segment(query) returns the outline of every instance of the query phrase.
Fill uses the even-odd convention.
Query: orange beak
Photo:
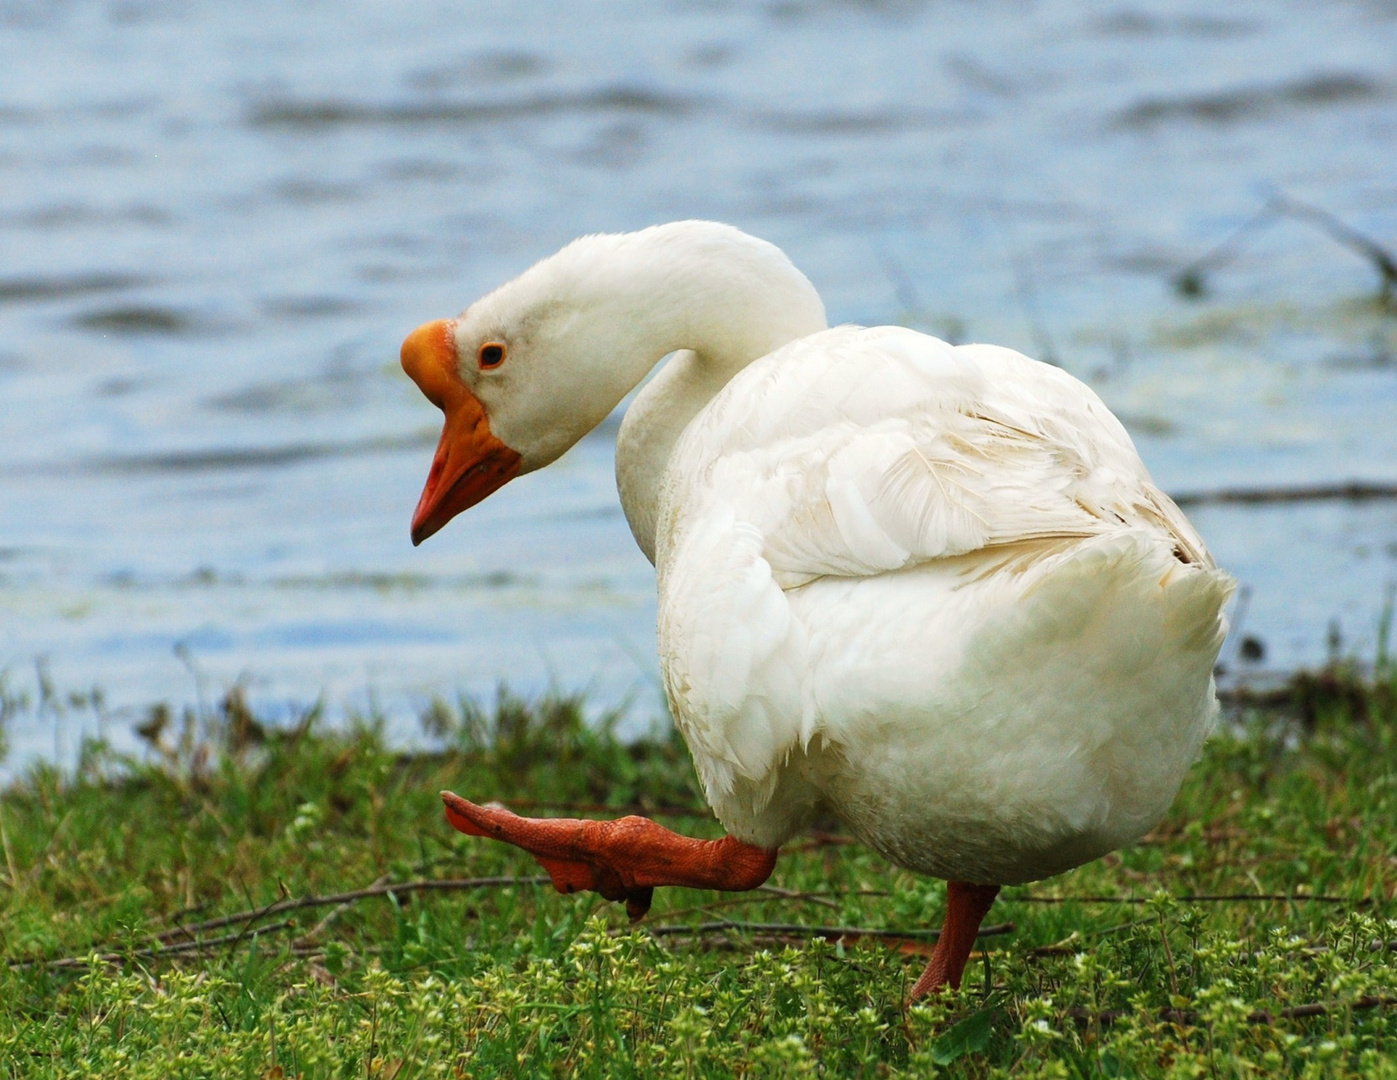
[[[451,324],[443,319],[421,325],[406,338],[401,349],[401,365],[426,396],[445,413],[445,425],[411,527],[412,542],[415,546],[442,528],[454,516],[483,500],[518,474],[521,457],[492,434],[485,409],[460,378]]]

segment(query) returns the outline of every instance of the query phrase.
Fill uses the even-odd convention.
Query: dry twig
[[[508,803],[510,810],[540,810],[573,813],[624,815],[635,814],[652,817],[676,817],[711,818],[714,813],[708,807],[670,805],[662,806],[653,806],[633,803],[618,805],[588,802],[564,802],[540,800],[512,799]]]
[[[1317,501],[1342,501],[1359,502],[1397,498],[1397,484],[1353,480],[1339,483],[1296,487],[1245,488],[1227,488],[1172,494],[1173,501],[1181,507],[1204,505],[1233,504],[1251,505]]]
[[[459,891],[483,888],[551,884],[551,878],[541,875],[521,877],[495,877],[464,879],[431,879],[394,883],[377,883],[366,888],[337,894],[281,900],[267,905],[189,925],[177,925],[153,935],[154,944],[150,947],[122,952],[97,953],[99,960],[111,962],[128,958],[155,957],[184,952],[200,951],[225,945],[236,946],[251,935],[281,931],[296,926],[292,921],[256,928],[251,925],[263,919],[291,911],[328,906],[336,909],[300,940],[308,942],[349,905],[364,899],[427,891]],[[89,954],[47,960],[37,959],[8,961],[10,967],[27,968],[42,964],[57,969],[87,966],[93,955]],[[203,932],[241,924],[236,933],[210,939],[200,938]],[[173,941],[182,936],[189,940]]]
[[[376,884],[363,889],[336,894],[281,900],[257,909],[251,909],[187,926],[172,927],[155,935],[159,941],[184,935],[189,936],[239,923],[251,922],[292,910],[346,904],[369,898],[426,891],[457,891],[483,888],[549,884],[552,880],[545,875],[516,877],[492,877],[461,879],[429,879],[395,883]]]
[[[936,929],[919,929],[905,930],[844,926],[818,926],[782,923],[759,923],[734,920],[717,920],[699,924],[666,924],[647,928],[653,936],[697,936],[728,931],[734,931],[804,938],[821,937],[832,942],[843,938],[876,938],[882,940],[937,940],[941,932]],[[1012,922],[981,927],[977,937],[999,936],[1010,933],[1016,928]]]
[[[171,955],[205,951],[225,946],[235,946],[246,940],[265,934],[277,933],[295,928],[296,924],[291,919],[287,921],[253,929],[244,928],[238,932],[214,938],[160,945],[120,952],[116,951],[58,958],[51,960],[31,960],[10,962],[12,967],[29,968],[43,965],[53,970],[77,969],[85,968],[95,960],[104,963],[116,963],[132,959],[161,957]]]
[[[1373,903],[1372,898],[1353,898],[1330,895],[1233,893],[1235,894],[1186,894],[1171,898],[1180,903],[1266,902],[1323,903],[1351,904],[1356,907],[1367,906]],[[1046,904],[1079,903],[1099,903],[1141,905],[1149,903],[1152,898],[1144,897],[1089,896],[1052,897],[1036,896],[1005,897],[1005,902],[1020,902]]]
[[[1216,246],[1184,267],[1175,275],[1174,286],[1183,297],[1198,298],[1206,294],[1206,272],[1232,261],[1241,250],[1244,240],[1283,219],[1288,218],[1315,226],[1341,245],[1354,251],[1369,262],[1379,273],[1378,301],[1390,310],[1397,301],[1397,257],[1375,241],[1359,232],[1328,211],[1278,193],[1272,196],[1256,213]]]

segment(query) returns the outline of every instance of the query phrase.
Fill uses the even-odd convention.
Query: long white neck
[[[744,367],[782,345],[826,328],[825,311],[813,286],[777,248],[730,227],[704,222],[681,222],[632,234],[625,260],[628,298],[618,298],[611,317],[622,317],[628,327],[626,344],[613,359],[626,370],[624,396],[667,354],[674,354],[630,405],[618,434],[616,457],[617,485],[624,511],[638,545],[653,563],[655,555],[655,528],[661,484],[676,441],[694,416]]]
[[[700,352],[686,349],[676,352],[629,405],[617,435],[615,460],[617,488],[626,518],[639,547],[653,564],[655,560],[655,533],[660,489],[668,462],[679,436],[698,412],[718,393],[741,367],[726,371],[710,361]]]
[[[496,376],[463,368],[468,385],[488,413],[492,435],[520,456],[520,473],[545,467],[602,422],[665,356],[675,354],[630,406],[617,441],[617,477],[623,508],[639,545],[653,562],[658,498],[670,454],[687,423],[745,366],[785,344],[826,328],[824,308],[813,286],[776,247],[724,224],[688,220],[625,234],[583,237],[470,306],[454,323],[458,352],[472,361],[483,342],[508,342],[510,358]]]

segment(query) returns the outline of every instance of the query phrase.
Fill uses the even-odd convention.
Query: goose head
[[[458,318],[432,321],[414,330],[402,344],[402,368],[446,415],[443,432],[411,524],[416,545],[512,479],[551,463],[600,423],[662,357],[679,349],[693,349],[726,378],[750,361],[795,338],[825,327],[823,306],[812,285],[775,246],[718,222],[684,221],[626,234],[588,236],[576,241],[470,306]]]
[[[414,330],[402,344],[401,365],[428,398],[443,411],[445,422],[426,483],[412,520],[412,542],[417,545],[444,526],[451,518],[483,500],[513,478],[550,464],[603,419],[630,387],[616,384],[617,365],[597,361],[636,348],[627,338],[625,320],[599,317],[612,306],[603,296],[558,272],[561,267],[543,265],[473,304],[457,318],[430,322]]]

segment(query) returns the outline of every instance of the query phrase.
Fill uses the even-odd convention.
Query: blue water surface
[[[615,499],[610,424],[548,470],[517,481],[416,550],[406,528],[435,443],[437,415],[397,369],[398,342],[418,322],[446,315],[577,235],[693,216],[726,220],[780,244],[817,284],[835,321],[902,322],[961,341],[996,341],[1054,361],[1091,383],[1124,419],[1163,486],[1175,493],[1397,478],[1397,318],[1374,305],[1374,267],[1303,220],[1284,219],[1247,234],[1188,301],[1170,285],[1178,270],[1232,233],[1277,192],[1324,209],[1378,242],[1397,247],[1397,8],[1390,3],[845,2],[339,3],[0,2],[0,663],[11,691],[37,701],[38,667],[61,692],[101,686],[114,739],[149,701],[191,702],[239,683],[268,709],[323,699],[332,716],[377,709],[403,739],[434,694],[585,690],[598,709],[629,700],[640,724],[657,714],[653,572],[633,545]],[[1397,576],[1397,501],[1198,506],[1191,512],[1217,555],[1251,591],[1244,623],[1275,670],[1323,661],[1337,626],[1341,650],[1370,655],[1385,589]],[[77,743],[54,739],[55,705],[13,721],[14,762]]]

